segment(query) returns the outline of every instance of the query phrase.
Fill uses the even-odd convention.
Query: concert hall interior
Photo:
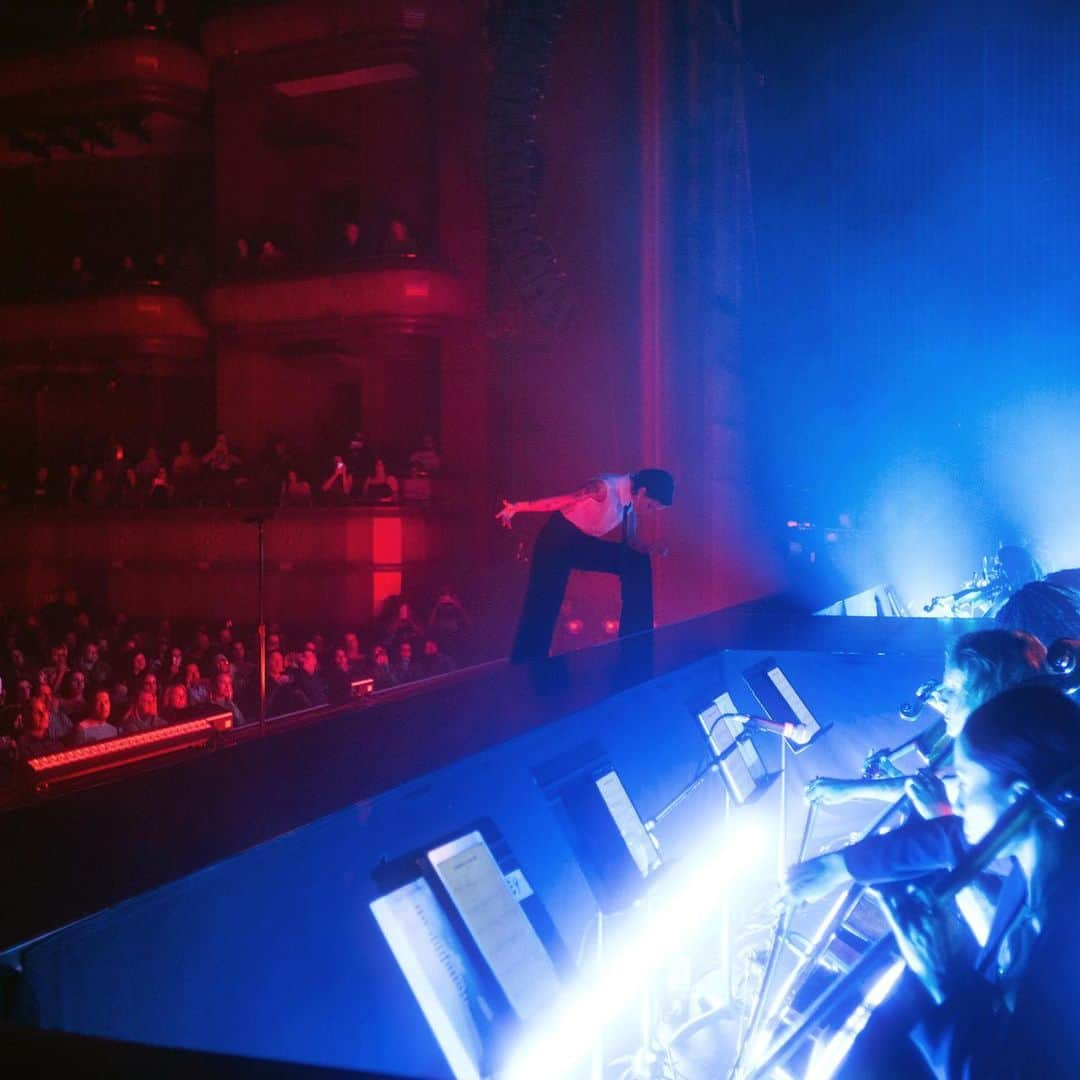
[[[13,0],[0,6],[0,808],[0,1068],[19,1075],[362,1077],[414,1080],[983,1080],[1080,1072],[1080,705],[1080,519],[1072,469],[1080,457],[1080,12],[1058,0]]]

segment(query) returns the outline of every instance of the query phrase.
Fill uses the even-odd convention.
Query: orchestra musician
[[[1047,814],[1036,811],[1001,852],[1013,865],[994,906],[992,927],[973,964],[968,961],[973,948],[962,924],[947,910],[935,906],[921,885],[912,885],[887,905],[903,958],[933,999],[912,1036],[935,1075],[951,1080],[1073,1076],[1080,1065],[1080,925],[1075,908],[1080,882],[1080,822],[1053,823]],[[1005,810],[1031,789],[1042,791],[1080,768],[1080,707],[1058,691],[1038,685],[1013,688],[974,709],[955,745],[955,768],[959,784],[958,803],[966,843],[979,843]]]
[[[789,868],[785,887],[791,900],[812,902],[850,884],[879,885],[913,880],[954,867],[967,849],[962,819],[954,814],[942,779],[928,773],[916,777],[863,780],[820,779],[809,784],[807,799],[829,806],[860,797],[894,802],[907,795],[919,816],[886,833],[872,835],[844,849],[813,858]],[[973,711],[1006,690],[1041,674],[1047,652],[1039,640],[1021,631],[995,629],[964,634],[949,647],[936,707],[942,709],[948,737],[957,738]],[[881,1080],[892,1077],[908,1080],[918,1075],[922,1065],[908,1035],[931,1004],[915,978],[907,973],[886,1004],[878,1009],[852,1049],[840,1073],[842,1078],[872,1075]],[[957,899],[976,941],[985,941],[992,921],[993,903],[982,883],[975,883]]]
[[[871,836],[847,848],[811,859],[789,868],[786,889],[793,900],[814,901],[853,881],[870,884],[912,879],[939,870],[952,868],[964,848],[962,831],[952,812],[943,780],[927,772],[911,777],[854,780],[820,778],[809,783],[806,795],[808,801],[830,806],[861,797],[894,802],[906,794],[921,817],[888,833]],[[1022,631],[995,629],[964,634],[948,650],[939,700],[949,737],[957,737],[973,709],[1007,689],[1018,685],[1042,672],[1047,650],[1037,639]]]

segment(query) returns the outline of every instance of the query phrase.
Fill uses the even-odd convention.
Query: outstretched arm
[[[590,499],[599,502],[603,501],[607,490],[602,479],[596,478],[574,492],[533,500],[525,500],[517,502],[510,502],[504,499],[502,507],[495,516],[504,527],[509,528],[515,514],[523,512],[548,512],[561,510]]]

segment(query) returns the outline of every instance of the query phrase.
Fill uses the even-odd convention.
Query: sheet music
[[[616,772],[612,770],[596,780],[596,785],[634,861],[643,877],[661,864],[659,854],[621,782]]]
[[[768,669],[767,676],[789,706],[801,724],[808,728],[808,732],[811,736],[818,731],[820,726],[814,717],[809,711],[785,675],[778,667]]]
[[[559,992],[560,986],[552,961],[530,922],[515,899],[481,833],[476,831],[429,852],[428,857],[484,958],[500,984],[512,1008],[522,1021],[528,1021],[553,1001]]]
[[[427,882],[420,878],[370,903],[371,909],[451,1069],[456,1080],[485,1080],[485,1047],[489,1044],[492,1030],[493,1011],[481,993],[475,970],[464,953],[461,942]]]

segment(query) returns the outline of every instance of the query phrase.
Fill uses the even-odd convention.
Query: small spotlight
[[[567,632],[574,636],[580,635],[583,631],[584,625],[582,620],[578,618],[574,618],[567,621],[565,625]]]
[[[610,636],[614,636],[618,632],[619,624],[617,620],[610,618],[603,620],[603,629],[605,633]]]

